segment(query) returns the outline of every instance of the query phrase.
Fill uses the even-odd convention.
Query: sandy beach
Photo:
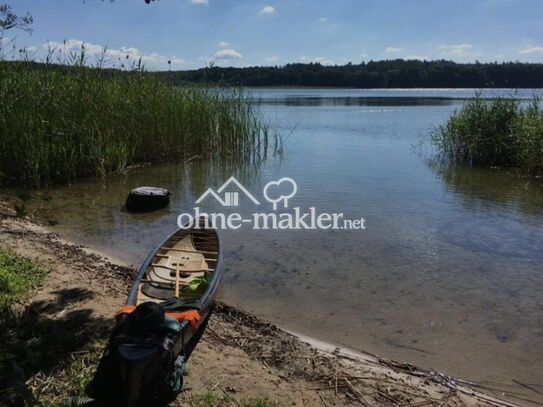
[[[196,395],[206,392],[216,392],[225,396],[221,405],[239,405],[238,400],[256,396],[275,401],[281,405],[306,406],[379,405],[424,406],[496,406],[531,405],[530,400],[505,394],[435,372],[422,369],[407,363],[384,359],[374,355],[351,351],[283,330],[241,310],[218,302],[207,330],[189,362],[184,390],[176,405],[191,405]],[[112,325],[114,313],[124,302],[135,269],[87,248],[71,244],[45,228],[28,220],[13,218],[7,209],[7,215],[0,222],[0,245],[44,264],[50,271],[39,288],[21,305],[32,313],[50,321],[52,325],[74,323],[79,328],[73,334],[80,338],[75,342],[82,348],[92,342],[105,340]],[[53,375],[51,382],[53,389],[45,392],[45,399],[54,400],[75,395],[62,393],[61,378],[55,378],[55,365],[66,361],[51,361],[51,366],[27,379],[27,386],[32,390],[40,389],[48,374]],[[69,357],[77,358],[78,349],[71,349]]]

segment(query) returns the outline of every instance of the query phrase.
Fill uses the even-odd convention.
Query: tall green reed
[[[485,165],[512,168],[517,168],[535,175],[543,174],[543,112],[541,108],[541,100],[537,95],[530,101],[523,100],[513,97],[500,97],[492,99],[485,99],[481,94],[477,94],[475,98],[467,100],[461,109],[453,114],[444,125],[439,126],[432,131],[431,138],[434,145],[443,157],[454,162],[465,162],[477,165]]]
[[[181,87],[174,87],[161,80],[158,76],[144,70],[140,61],[126,71],[88,67],[84,49],[77,53],[70,53],[60,62],[49,55],[41,65],[31,61],[0,61],[0,174],[5,184],[33,186],[69,181],[84,177],[102,176],[109,173],[123,171],[134,164],[167,160],[180,160],[196,156],[223,156],[235,161],[257,160],[265,156],[273,140],[277,148],[278,139],[270,136],[267,125],[262,120],[258,106],[251,103],[241,90],[189,85]]]

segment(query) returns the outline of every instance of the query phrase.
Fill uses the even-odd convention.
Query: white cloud
[[[172,64],[182,64],[186,62],[186,60],[181,58],[175,57],[175,56],[169,59]]]
[[[328,20],[328,18],[324,17],[320,17],[317,21],[321,23],[327,22]]]
[[[232,49],[224,49],[219,51],[218,51],[214,54],[214,58],[217,59],[238,59],[242,58],[242,54]]]
[[[495,55],[495,58],[500,59],[502,59],[506,57],[506,54],[502,53]]]
[[[263,8],[259,11],[259,14],[274,14],[276,13],[276,9],[272,6],[267,6]]]
[[[386,53],[395,53],[403,51],[403,49],[402,48],[390,47],[391,46],[385,48],[385,50]]]
[[[76,39],[70,39],[63,42],[52,41],[48,41],[41,46],[45,49],[48,49],[52,51],[63,51],[61,52],[78,51],[84,49],[87,54],[91,54],[93,55],[102,53],[104,51],[104,47],[99,45],[90,43],[86,43],[80,40]]]
[[[218,43],[218,46],[221,47],[227,47],[231,45],[229,43],[225,41],[222,41]]]
[[[266,57],[265,60],[269,62],[273,62],[278,61],[279,58],[276,56],[268,56],[270,57]]]
[[[209,3],[208,0],[190,0],[191,3],[196,4],[207,4]]]
[[[300,62],[308,63],[307,62],[319,63],[323,65],[334,65],[335,63],[334,61],[324,57],[317,57],[313,58],[305,55],[300,57],[299,56]]]
[[[537,46],[530,46],[519,51],[519,54],[527,54],[539,52],[543,52],[543,47]]]
[[[427,56],[420,56],[410,55],[412,56],[407,56],[402,59],[407,60],[419,60],[424,61],[422,60],[427,60],[430,58]]]
[[[367,58],[370,56],[366,53],[361,53],[360,56],[362,58]]]
[[[442,45],[438,47],[438,50],[440,50],[442,55],[457,56],[462,56],[469,55],[469,50],[473,48],[473,45],[469,44],[458,44],[456,45]]]
[[[151,53],[147,54],[137,48],[123,46],[119,48],[108,48],[102,45],[87,42],[77,39],[70,39],[63,42],[51,41],[42,44],[42,48],[50,51],[67,53],[72,52],[79,52],[84,49],[86,55],[91,57],[102,56],[108,60],[135,61],[140,60],[144,63],[165,63],[168,61],[177,64],[186,62],[182,59],[175,56],[168,56],[157,53]]]

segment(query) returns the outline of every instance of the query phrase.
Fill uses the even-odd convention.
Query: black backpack
[[[145,406],[163,406],[168,404],[176,398],[182,387],[182,377],[185,359],[183,354],[175,355],[173,349],[174,342],[179,333],[164,324],[164,311],[159,305],[150,302],[141,304],[118,324],[113,333],[101,359],[95,376],[87,389],[87,394],[102,405],[134,407]]]

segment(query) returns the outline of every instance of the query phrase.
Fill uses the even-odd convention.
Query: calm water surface
[[[538,394],[514,385],[513,379],[537,386],[543,384],[543,188],[540,181],[501,171],[437,165],[411,149],[434,126],[444,122],[465,98],[473,96],[473,90],[370,90],[252,89],[253,96],[261,99],[261,110],[276,130],[287,137],[285,155],[253,168],[239,168],[220,163],[167,164],[137,169],[124,176],[110,176],[105,182],[94,180],[37,192],[30,205],[39,217],[58,223],[54,228],[71,239],[101,249],[136,265],[142,262],[150,250],[174,227],[177,214],[191,210],[194,201],[208,186],[218,187],[233,173],[257,196],[266,182],[286,176],[296,179],[299,190],[291,205],[344,213],[347,218],[365,217],[366,231],[231,231],[224,233],[226,268],[222,299],[289,328],[349,347],[403,360],[541,400]],[[172,203],[168,209],[150,214],[130,214],[121,210],[128,190],[141,185],[159,185],[173,190]],[[242,202],[241,212],[250,213],[254,210],[250,202]],[[509,91],[487,91],[488,97]],[[532,91],[522,91],[518,97],[531,96]]]

